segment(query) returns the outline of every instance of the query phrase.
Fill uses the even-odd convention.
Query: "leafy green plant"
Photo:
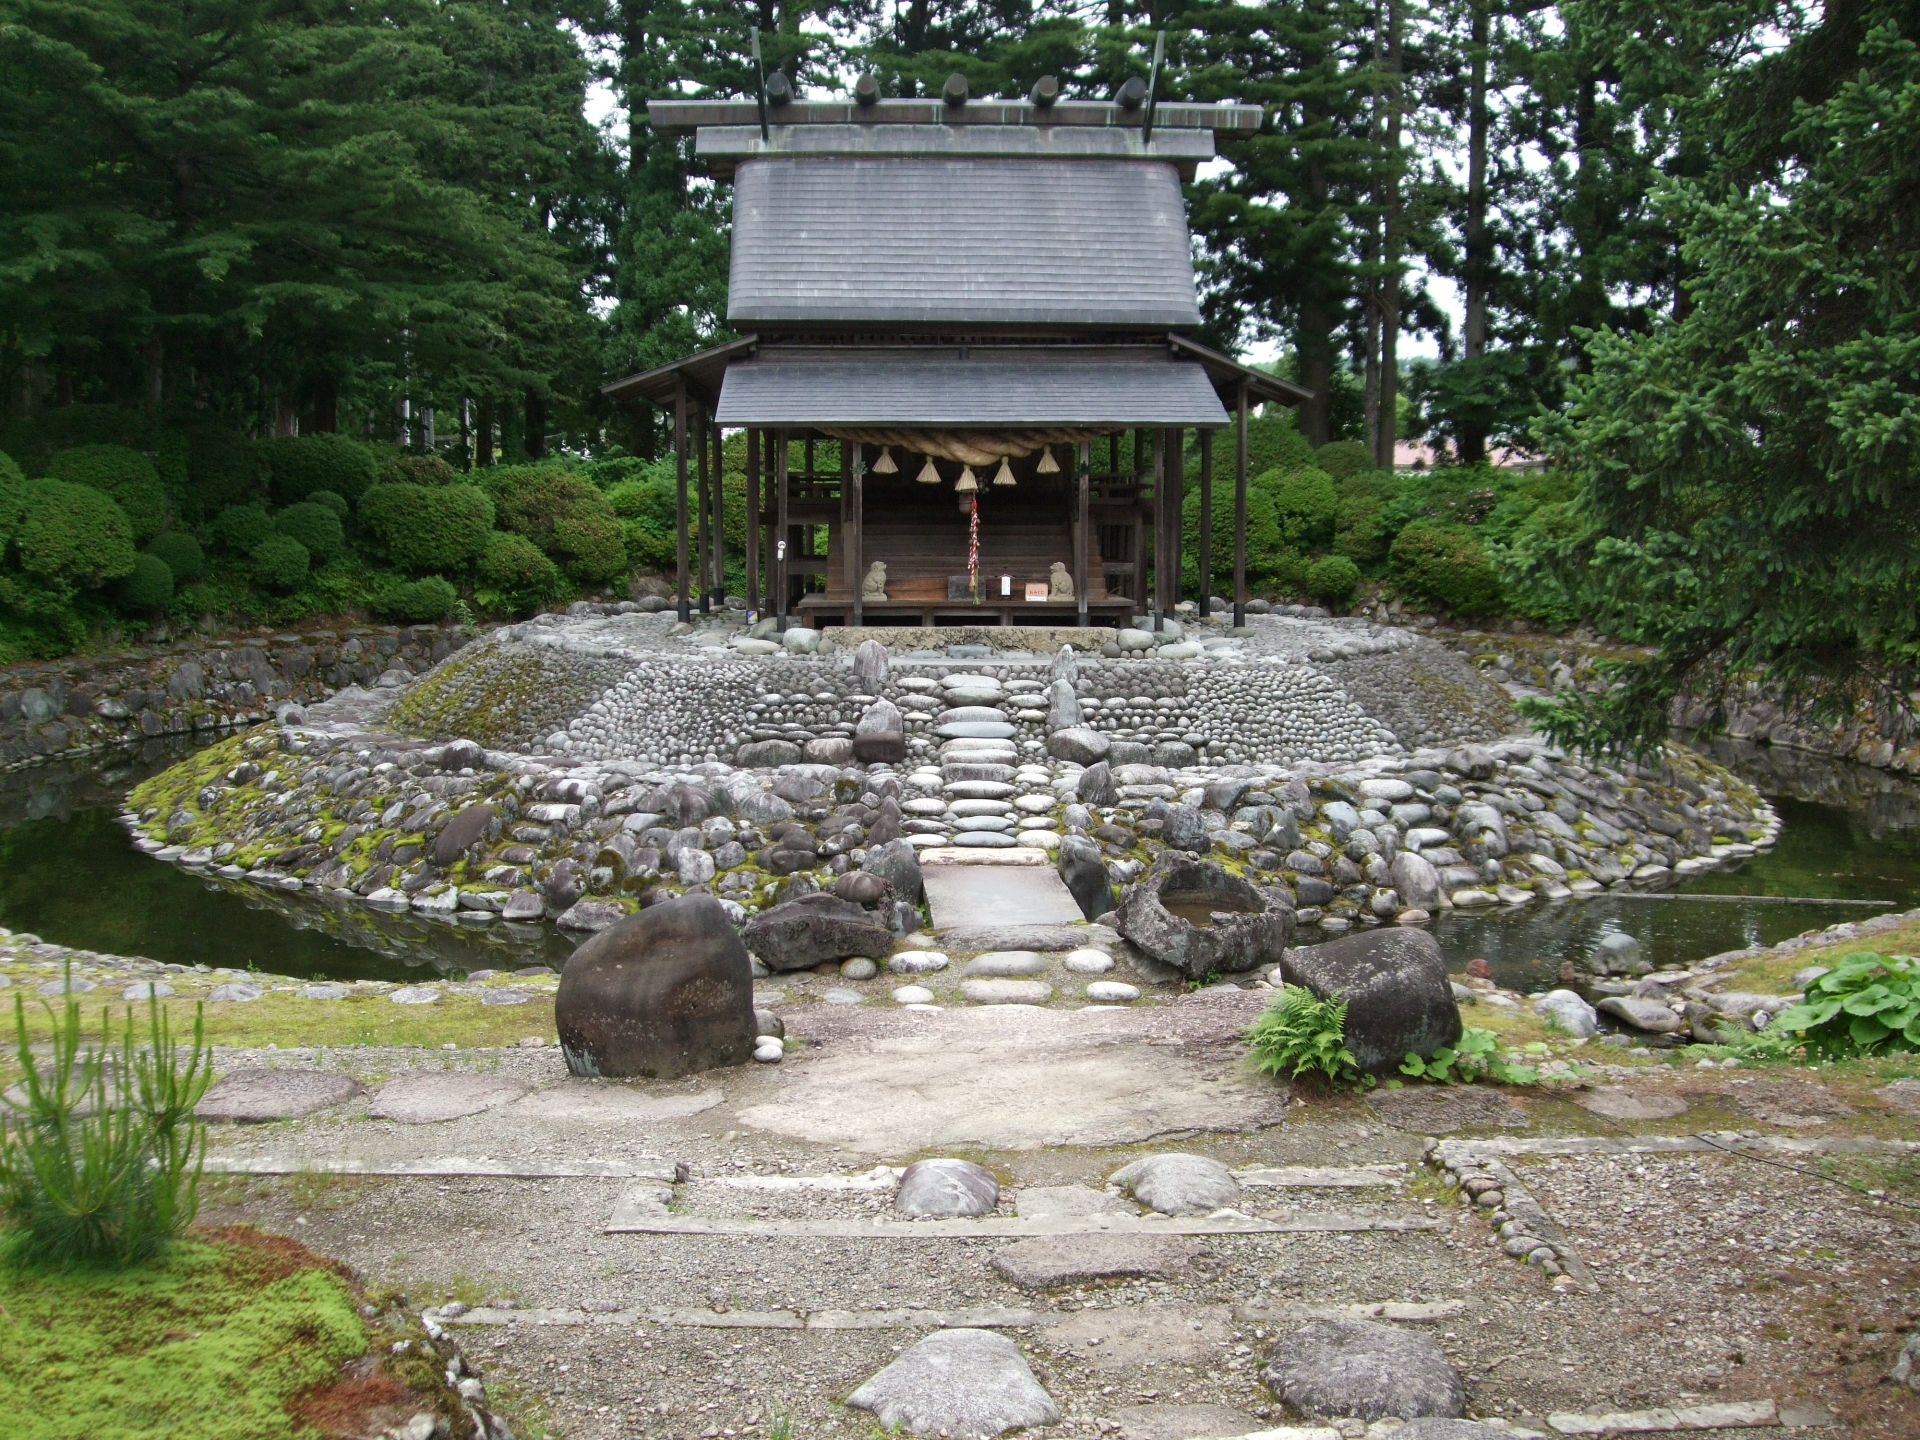
[[[1245,1034],[1251,1067],[1268,1075],[1296,1077],[1312,1071],[1335,1083],[1358,1081],[1356,1056],[1343,1044],[1347,1002],[1337,995],[1322,1000],[1304,987],[1283,984],[1281,998],[1266,1008]]]
[[[438,575],[381,589],[369,598],[369,607],[382,618],[401,623],[422,623],[442,620],[451,612],[459,598],[453,585]]]
[[[307,548],[291,536],[276,532],[263,539],[249,551],[252,573],[255,579],[268,589],[283,592],[293,591],[307,577],[312,559]]]
[[[169,531],[159,534],[147,547],[147,552],[165,563],[177,584],[188,584],[200,580],[205,574],[205,553],[195,536],[181,531]]]
[[[9,1245],[17,1262],[62,1268],[90,1264],[126,1266],[148,1256],[190,1224],[196,1211],[206,1134],[193,1113],[211,1077],[203,1014],[197,1008],[191,1046],[183,1053],[157,1000],[150,999],[144,1046],[130,1006],[117,1044],[109,1012],[103,1010],[100,1042],[83,1046],[79,1003],[69,992],[53,1027],[50,1056],[35,1056],[22,997],[15,997],[16,1047],[22,1075],[17,1094],[0,1095],[8,1113],[0,1118],[0,1206],[10,1226]]]
[[[1908,956],[1883,957],[1868,951],[1845,955],[1833,969],[1810,984],[1803,1000],[1777,1015],[1768,1030],[1801,1036],[1809,1053],[1831,1059],[1920,1049],[1920,959]]]
[[[117,582],[118,598],[127,609],[137,613],[163,609],[172,598],[174,591],[174,574],[164,560],[150,553],[136,554],[133,570]]]
[[[1466,1028],[1455,1047],[1441,1047],[1425,1058],[1410,1053],[1399,1069],[1402,1074],[1443,1084],[1473,1083],[1482,1080],[1519,1085],[1534,1084],[1538,1078],[1537,1070],[1499,1049],[1497,1035],[1491,1030]]]
[[[1390,564],[1396,582],[1411,595],[1456,615],[1478,615],[1497,609],[1503,596],[1500,578],[1477,537],[1467,527],[1419,521],[1401,530],[1390,548]]]
[[[1306,575],[1307,590],[1316,599],[1336,608],[1344,608],[1351,602],[1359,587],[1361,576],[1357,564],[1345,555],[1333,554],[1314,560],[1308,567]]]
[[[288,506],[273,518],[279,533],[290,536],[307,549],[316,568],[323,566],[336,557],[344,547],[344,532],[340,517],[335,511],[323,504],[313,501],[306,501]]]
[[[142,453],[126,446],[106,444],[78,446],[53,455],[46,472],[49,478],[88,486],[111,497],[118,504],[132,526],[136,543],[144,543],[162,530],[167,522],[168,496],[155,467]]]

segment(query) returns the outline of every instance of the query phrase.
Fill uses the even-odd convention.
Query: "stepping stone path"
[[[1279,1398],[1310,1419],[1352,1417],[1370,1422],[1390,1417],[1409,1419],[1422,1416],[1459,1417],[1466,1400],[1461,1380],[1439,1344],[1428,1336],[1373,1321],[1341,1319],[1315,1319],[1279,1341],[1263,1377]]]
[[[405,1124],[436,1123],[481,1113],[521,1098],[530,1088],[525,1082],[503,1076],[423,1073],[406,1076],[386,1083],[376,1094],[367,1109],[370,1117]]]
[[[1135,1199],[1161,1213],[1176,1216],[1205,1215],[1238,1202],[1240,1188],[1226,1165],[1209,1157],[1178,1153],[1170,1153],[1146,1157],[1127,1165],[1109,1177],[1109,1183],[1130,1191]]]
[[[983,954],[968,962],[962,973],[970,977],[1016,978],[1032,976],[1045,973],[1049,967],[1048,961],[1039,953],[1031,951],[1001,951]]]
[[[1365,1103],[1387,1124],[1412,1133],[1429,1135],[1449,1133],[1465,1128],[1494,1127],[1525,1128],[1532,1124],[1525,1111],[1501,1094],[1476,1087],[1451,1087],[1444,1089],[1408,1089],[1371,1093]]]
[[[901,1428],[914,1435],[943,1435],[955,1440],[991,1440],[1008,1430],[1056,1424],[1061,1410],[1038,1382],[1014,1341],[986,1329],[941,1330],[916,1344],[848,1396],[846,1405],[872,1411],[883,1429]]]
[[[994,1270],[1013,1283],[1027,1289],[1047,1289],[1137,1278],[1172,1280],[1183,1276],[1202,1249],[1200,1241],[1178,1237],[1123,1235],[1067,1235],[1040,1237],[1019,1241],[996,1252],[990,1261]]]
[[[1079,907],[1052,865],[1016,866],[928,863],[922,870],[933,926],[940,933],[959,926],[990,925],[1003,927],[1071,925],[1083,919]],[[956,845],[1008,847],[1018,844],[1013,835],[982,831],[958,835]]]
[[[914,1218],[950,1218],[979,1216],[993,1213],[999,1199],[999,1185],[992,1173],[967,1161],[943,1158],[918,1161],[905,1169],[893,1202],[896,1212]]]
[[[1679,1096],[1643,1093],[1608,1087],[1585,1092],[1577,1097],[1578,1103],[1592,1113],[1614,1120],[1651,1120],[1671,1118],[1686,1112],[1689,1104]]]
[[[977,1005],[996,1005],[1019,1004],[1042,1005],[1053,996],[1053,987],[1043,982],[1013,979],[993,979],[975,978],[962,982],[961,991],[964,998]]]
[[[303,1117],[343,1103],[363,1093],[363,1087],[351,1077],[334,1072],[305,1069],[243,1069],[226,1074],[208,1088],[195,1111],[203,1120],[257,1123]]]

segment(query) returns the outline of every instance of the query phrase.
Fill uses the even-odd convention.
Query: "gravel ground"
[[[1543,1428],[1546,1414],[1763,1397],[1831,1407],[1842,1423],[1817,1434],[1890,1440],[1920,1435],[1920,1402],[1877,1381],[1920,1314],[1920,1215],[1893,1204],[1911,1161],[1846,1160],[1843,1175],[1889,1194],[1878,1200],[1793,1171],[1720,1155],[1511,1159],[1601,1284],[1597,1295],[1562,1286],[1499,1252],[1486,1220],[1420,1162],[1425,1139],[1387,1125],[1358,1097],[1295,1094],[1280,1125],[1164,1145],[1212,1155],[1232,1165],[1407,1165],[1399,1190],[1245,1190],[1242,1210],[1275,1216],[1439,1216],[1440,1232],[1205,1236],[1199,1258],[1173,1278],[1033,1294],[1003,1279],[988,1263],[1005,1241],[603,1234],[622,1181],[300,1176],[212,1180],[203,1218],[280,1228],[429,1304],[450,1300],[609,1310],[863,1310],[997,1305],[1035,1310],[1038,1323],[1012,1331],[1065,1415],[1046,1435],[1199,1436],[1288,1421],[1257,1376],[1287,1304],[1461,1301],[1459,1312],[1419,1327],[1441,1340],[1466,1380],[1470,1411]],[[904,1328],[824,1331],[663,1326],[629,1319],[580,1325],[468,1326],[457,1331],[492,1390],[520,1416],[520,1432],[592,1440],[765,1436],[774,1416],[791,1416],[796,1436],[868,1435],[872,1419],[837,1402],[923,1332]],[[627,1159],[654,1153],[690,1166],[675,1205],[696,1215],[854,1216],[878,1211],[871,1192],[748,1193],[718,1182],[738,1174],[858,1174],[914,1155],[876,1156],[757,1133],[733,1113],[781,1072],[745,1071],[667,1085],[590,1087],[594,1093],[662,1110],[509,1125],[484,1115],[437,1125],[399,1126],[366,1120],[364,1100],[321,1117],[220,1134],[216,1153]],[[1608,1080],[1691,1093],[1694,1112],[1650,1129],[1670,1134],[1724,1114],[1763,1134],[1920,1134],[1911,1116],[1861,1111],[1804,1075],[1649,1074],[1622,1068]],[[1113,1016],[1182,1060],[1225,1073],[1244,1001],[1227,994]],[[389,1049],[246,1057],[350,1069],[369,1082],[405,1069],[499,1069],[542,1087],[560,1079],[553,1051],[426,1052]],[[1099,1185],[1142,1148],[1058,1148],[968,1154],[996,1171],[1003,1185]],[[831,1052],[879,1043],[905,1019],[882,1010],[805,1007],[805,1031]],[[1517,1093],[1531,1126],[1482,1134],[1620,1133],[1558,1095]],[[725,1100],[693,1114],[670,1112],[711,1091]]]

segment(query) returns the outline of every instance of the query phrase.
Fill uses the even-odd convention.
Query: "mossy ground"
[[[369,1337],[351,1282],[336,1266],[291,1242],[236,1229],[205,1233],[174,1243],[156,1263],[124,1271],[42,1272],[0,1269],[0,1409],[12,1440],[159,1440],[266,1440],[314,1431],[295,1413],[303,1400],[337,1382],[345,1366],[368,1351]]]

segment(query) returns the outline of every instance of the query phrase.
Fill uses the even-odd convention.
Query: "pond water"
[[[385,979],[542,965],[558,968],[578,942],[549,925],[451,921],[373,912],[356,902],[329,901],[191,874],[139,853],[116,817],[126,788],[187,754],[186,744],[153,740],[139,751],[0,774],[0,925],[78,948],[191,964],[256,969],[306,978]],[[1501,984],[1528,990],[1552,984],[1562,959],[1580,956],[1609,931],[1632,933],[1655,965],[1676,964],[1752,944],[1770,944],[1811,929],[1920,904],[1920,785],[1884,772],[1785,751],[1721,741],[1709,751],[1768,793],[1786,824],[1777,847],[1736,872],[1716,871],[1687,882],[1673,897],[1612,896],[1529,906],[1497,914],[1443,914],[1434,927],[1453,970],[1484,956]],[[1781,904],[1760,896],[1893,902],[1891,906]]]

